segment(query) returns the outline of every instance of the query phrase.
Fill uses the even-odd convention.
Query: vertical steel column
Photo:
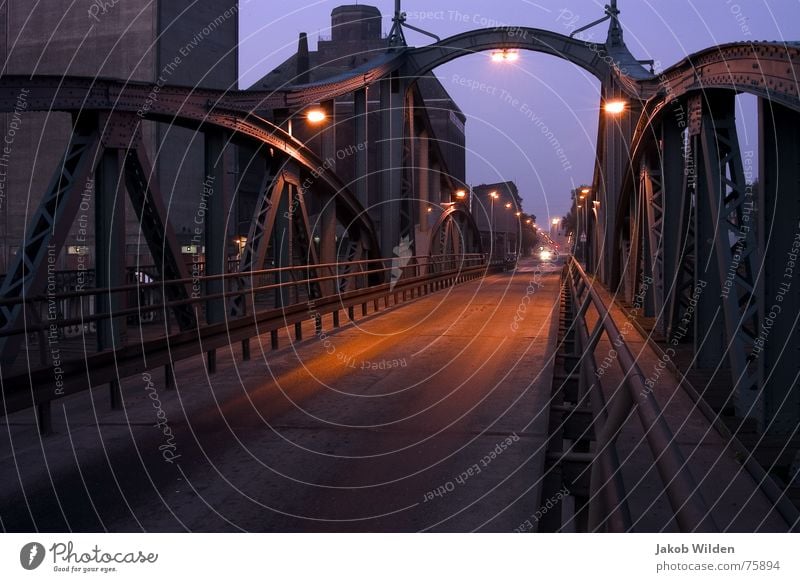
[[[376,203],[380,204],[380,240],[383,258],[392,258],[394,249],[400,244],[400,210],[401,204],[404,105],[405,85],[396,73],[380,81],[381,142],[380,146],[381,178],[382,189]]]
[[[800,373],[800,326],[797,321],[800,310],[800,114],[775,103],[759,99],[759,178],[761,183],[758,193],[758,255],[761,261],[761,275],[758,290],[761,334],[755,339],[753,355],[761,361],[763,373],[762,389],[765,412],[765,428],[770,432],[784,434],[794,431],[800,421],[800,385],[797,378]]]
[[[644,253],[645,265],[644,274],[651,279],[647,289],[645,305],[645,315],[649,317],[660,317],[663,310],[663,281],[664,277],[663,262],[663,235],[664,197],[661,156],[661,152],[657,152],[653,158],[648,158],[646,166],[645,199],[644,215],[646,220],[643,236],[648,252]]]
[[[226,271],[227,255],[226,233],[227,215],[228,207],[226,203],[225,188],[226,175],[225,168],[225,134],[218,131],[205,132],[205,179],[202,185],[201,204],[205,206],[204,227],[205,253],[205,276],[223,275]],[[221,323],[225,318],[225,300],[221,297],[206,300],[206,324]],[[225,288],[224,280],[217,279],[205,282],[205,291],[207,295],[221,294]],[[216,367],[215,349],[208,352],[208,369],[213,373]]]
[[[696,241],[695,237],[697,177],[695,154],[696,138],[700,130],[701,104],[700,99],[687,102],[688,114],[690,118],[695,117],[697,121],[690,124],[685,134],[681,136],[681,171],[666,176],[668,182],[666,186],[671,196],[680,187],[678,208],[676,236],[671,246],[671,256],[675,259],[674,275],[674,281],[668,299],[669,312],[667,320],[667,335],[671,341],[679,343],[686,337],[693,338],[693,326],[686,318],[689,302],[694,292],[696,279],[695,275],[697,259]],[[691,113],[696,109],[696,115]]]
[[[325,190],[320,193],[319,199],[320,205],[319,224],[317,229],[315,224],[312,230],[319,232],[320,239],[319,256],[319,262],[323,264],[331,264],[336,262],[336,208],[335,193]],[[337,118],[335,114],[335,101],[323,103],[323,108],[334,112],[331,118],[333,123],[321,130],[322,156],[323,160],[329,161],[331,167],[330,171],[335,173],[337,160],[336,131]],[[335,279],[321,283],[320,288],[322,295],[330,295],[335,293]],[[335,269],[327,268],[318,273],[318,275],[332,276],[336,274]],[[309,251],[315,243],[313,239],[313,232],[308,232],[308,239]],[[306,192],[298,192],[298,196],[304,196]]]
[[[354,92],[354,127],[356,147],[355,158],[355,188],[356,196],[364,209],[369,209],[368,172],[368,152],[369,148],[368,123],[368,87]]]
[[[291,266],[291,225],[292,221],[290,213],[293,206],[292,191],[292,186],[282,180],[280,184],[280,190],[276,189],[273,195],[273,202],[276,206],[275,220],[272,232],[272,245],[275,267],[280,268]],[[289,303],[289,296],[288,287],[282,286],[275,291],[275,308],[283,307]],[[275,283],[280,284],[286,283],[291,279],[287,271],[279,271],[276,277]]]
[[[662,190],[662,214],[661,237],[662,275],[660,281],[653,282],[661,288],[656,292],[660,295],[661,306],[657,315],[656,329],[666,336],[670,326],[671,302],[678,278],[680,245],[685,244],[686,240],[680,237],[683,189],[684,182],[683,131],[681,124],[686,125],[682,116],[679,120],[671,114],[662,123],[662,139],[659,150],[661,164]]]
[[[125,218],[126,202],[124,194],[123,160],[124,152],[118,149],[106,148],[103,153],[96,171],[95,190],[95,260],[96,286],[100,289],[110,289],[126,285],[125,252]],[[124,343],[126,335],[126,316],[113,317],[114,313],[126,308],[126,293],[115,293],[108,292],[98,294],[96,301],[96,313],[109,315],[97,323],[97,351],[120,349]],[[121,397],[119,381],[115,380],[110,383],[111,408],[121,407]]]
[[[694,279],[692,288],[688,290],[688,303],[682,319],[692,325],[696,368],[702,369],[715,369],[722,360],[725,346],[724,339],[724,317],[720,303],[721,286],[716,258],[715,238],[718,234],[714,222],[714,214],[710,206],[710,198],[707,193],[709,179],[700,140],[700,135],[692,136],[692,152],[696,174],[694,226],[695,242]],[[679,333],[683,328],[679,322],[676,329]]]
[[[399,216],[401,241],[408,241],[408,247],[414,255],[418,254],[416,244],[416,225],[420,223],[420,215],[417,203],[417,184],[415,176],[417,165],[417,151],[416,144],[418,139],[416,125],[415,97],[417,90],[415,86],[413,90],[404,91],[403,98],[403,116],[402,163],[400,198],[400,212]]]
[[[615,117],[601,111],[601,117],[599,126],[600,138],[603,144],[599,164],[601,183],[599,192],[601,204],[598,211],[599,243],[598,254],[600,278],[607,285],[612,286],[614,256],[618,251],[613,244],[617,227],[616,218],[620,196],[627,167],[630,163],[630,141],[633,134],[635,121],[639,118],[641,107],[629,102],[623,113]],[[625,99],[625,94],[610,77],[602,86],[603,100]]]
[[[713,231],[707,231],[713,238],[723,318],[725,324],[727,351],[734,389],[734,401],[737,417],[753,417],[763,426],[764,414],[762,397],[759,391],[761,377],[758,360],[754,356],[753,340],[759,334],[758,303],[755,294],[756,259],[755,202],[751,186],[746,185],[735,122],[735,103],[733,93],[706,93],[708,107],[704,112],[702,124],[702,142],[705,178],[703,191],[708,201]]]
[[[429,174],[429,135],[424,129],[420,134],[419,138],[415,139],[417,143],[416,168],[411,169],[417,172],[417,196],[419,200],[419,210],[418,212],[421,231],[429,231],[432,225],[427,210],[428,205],[434,206],[434,210],[440,210],[438,207],[438,201],[431,200],[429,187],[430,183]],[[418,255],[428,255],[428,249],[418,248]],[[431,246],[429,241],[427,247]]]

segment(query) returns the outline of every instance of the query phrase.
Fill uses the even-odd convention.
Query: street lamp
[[[491,227],[490,231],[491,236],[491,240],[492,258],[494,258],[496,251],[496,247],[495,243],[496,237],[495,227],[494,212],[494,202],[500,197],[496,191],[491,191],[489,195],[491,199]]]
[[[306,116],[307,121],[312,124],[319,124],[323,122],[327,119],[327,113],[322,109],[318,108],[314,108],[307,111]]]
[[[519,52],[515,50],[503,49],[501,50],[497,50],[492,52],[491,57],[492,61],[497,63],[512,62],[516,62],[519,58]]]
[[[463,200],[466,196],[466,191],[462,189],[456,191],[455,195],[457,199]]]
[[[626,108],[626,102],[622,100],[612,100],[610,101],[606,101],[604,105],[604,109],[607,114],[614,115],[618,115],[624,112]]]

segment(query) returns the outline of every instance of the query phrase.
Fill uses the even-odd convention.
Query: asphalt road
[[[103,388],[65,399],[54,407],[57,435],[41,440],[35,435],[30,411],[14,415],[2,426],[0,519],[6,531],[186,531],[513,531],[539,509],[557,314],[558,274],[536,272],[530,262],[516,272],[493,275],[398,305],[332,331],[327,317],[322,337],[308,327],[305,340],[270,352],[268,335],[253,345],[253,360],[242,363],[237,347],[219,357],[217,374],[207,375],[202,356],[177,364],[177,391],[165,391],[161,371],[124,381],[125,411],[108,411]]]

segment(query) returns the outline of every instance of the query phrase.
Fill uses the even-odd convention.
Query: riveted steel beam
[[[710,221],[704,234],[712,239],[713,248],[709,262],[716,260],[717,273],[714,287],[718,288],[726,334],[726,349],[730,365],[734,390],[734,402],[737,416],[755,418],[761,425],[764,420],[763,399],[759,393],[761,374],[758,363],[753,357],[753,343],[759,332],[758,303],[755,290],[757,266],[755,199],[751,186],[746,183],[736,129],[734,95],[730,93],[707,93],[703,116],[701,136],[704,177],[698,199],[707,201]]]
[[[763,375],[761,389],[764,406],[764,426],[769,432],[787,434],[796,432],[800,413],[800,291],[800,114],[787,108],[761,99],[759,106],[759,173],[760,187],[756,193],[758,200],[758,258],[760,273],[759,296],[759,333],[755,338],[752,354],[761,364]]]

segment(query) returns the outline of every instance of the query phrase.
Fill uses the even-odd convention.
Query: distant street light
[[[459,199],[464,199],[466,196],[466,191],[462,189],[457,191],[456,190],[455,197]]]

